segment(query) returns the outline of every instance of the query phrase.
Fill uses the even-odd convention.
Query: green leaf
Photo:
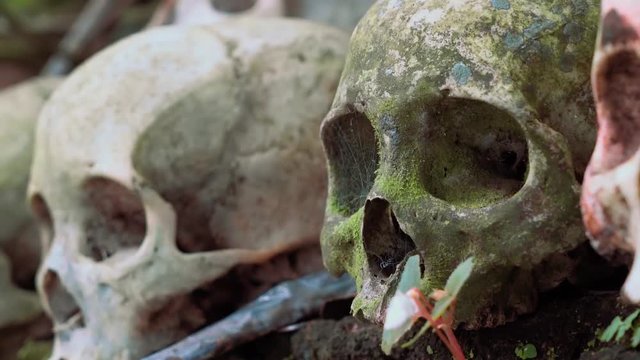
[[[408,348],[414,345],[417,340],[424,335],[424,334],[431,326],[431,325],[427,320],[425,323],[419,331],[413,338],[401,345],[402,348]]]
[[[420,267],[420,259],[418,255],[413,255],[407,259],[399,282],[396,290],[405,293],[412,288],[418,287],[420,283],[421,274]]]
[[[631,346],[634,348],[636,348],[639,344],[640,346],[640,327],[636,327],[634,331],[631,342]]]
[[[622,319],[618,316],[616,316],[612,321],[610,324],[599,337],[600,341],[604,342],[608,342],[611,341],[618,331],[618,330],[622,324]]]
[[[472,256],[457,266],[456,268],[449,277],[445,286],[445,291],[452,296],[456,297],[462,287],[468,279],[473,269],[474,265],[474,260]]]
[[[527,344],[525,345],[516,347],[515,351],[515,355],[520,359],[526,360],[527,359],[533,359],[537,357],[537,351],[536,347],[532,344]]]
[[[437,319],[442,316],[456,298],[459,292],[468,279],[473,269],[474,263],[473,257],[472,257],[459,264],[449,277],[445,286],[445,296],[436,302],[431,316],[435,319]]]
[[[615,339],[616,342],[619,342],[623,337],[626,332],[631,329],[633,321],[637,318],[640,313],[640,309],[635,311],[625,318],[625,319],[620,325],[616,334]]]
[[[391,299],[388,306],[383,329],[381,347],[384,353],[389,355],[393,346],[395,345],[406,332],[410,330],[417,317],[416,315],[418,311],[417,307],[411,298],[404,293],[397,290],[395,294]]]
[[[418,255],[413,255],[406,260],[395,294],[391,299],[388,306],[383,331],[381,347],[384,353],[389,355],[392,348],[400,339],[412,326],[415,320],[417,308],[413,301],[405,293],[409,290],[419,286],[421,276],[420,265],[420,259]]]

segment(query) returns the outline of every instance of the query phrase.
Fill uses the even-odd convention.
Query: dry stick
[[[147,23],[146,28],[149,28],[164,25],[169,23],[174,11],[177,1],[178,0],[163,0],[158,6],[154,12],[149,22]]]
[[[47,62],[41,72],[44,75],[63,75],[67,73],[71,70],[73,64],[73,60],[99,32],[103,29],[107,22],[111,19],[121,10],[128,6],[133,0],[90,0],[85,6],[72,26],[59,45],[58,50]]]
[[[247,342],[296,322],[317,312],[328,302],[353,297],[355,293],[355,284],[348,274],[336,279],[324,271],[301,278],[285,282],[271,289],[254,301],[222,320],[205,328],[169,347],[145,358],[142,360],[163,360],[176,358],[183,360],[201,360],[210,358],[221,354],[240,344]]]

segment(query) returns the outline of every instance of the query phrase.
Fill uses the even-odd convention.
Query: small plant
[[[607,342],[614,340],[617,344],[622,340],[624,336],[629,330],[633,329],[633,333],[631,339],[631,347],[636,348],[640,343],[640,323],[634,326],[634,322],[640,313],[640,308],[629,315],[623,320],[618,316],[615,317],[610,324],[602,333],[599,337],[600,341]]]
[[[421,318],[425,319],[426,323],[414,337],[401,347],[411,347],[428,329],[432,329],[448,349],[456,360],[464,360],[465,356],[452,330],[457,295],[471,274],[473,267],[473,258],[469,258],[460,264],[452,273],[447,281],[444,290],[434,290],[427,298],[418,288],[421,276],[418,254],[407,259],[396,292],[389,303],[384,324],[381,348],[388,356],[392,348],[406,332],[410,330],[414,323]]]
[[[532,344],[524,344],[526,345],[521,345],[516,347],[515,351],[515,355],[520,359],[524,360],[531,359],[535,359],[537,356],[537,351],[536,347]]]

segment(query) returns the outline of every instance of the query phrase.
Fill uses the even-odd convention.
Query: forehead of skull
[[[211,81],[229,64],[224,46],[210,30],[203,28],[171,28],[167,27],[147,31],[124,40],[105,50],[78,68],[55,92],[43,110],[38,124],[37,139],[38,146],[33,167],[34,179],[44,178],[37,173],[42,169],[71,168],[83,169],[91,165],[96,168],[128,164],[130,153],[136,138],[154,119],[157,113],[201,83]],[[39,166],[42,161],[48,166]]]
[[[317,46],[323,49],[338,48],[342,51],[344,40],[342,33],[297,21],[277,19],[236,19],[210,26],[168,27],[149,30],[119,42],[94,57],[77,69],[54,94],[42,113],[37,134],[38,149],[34,161],[31,194],[57,178],[53,183],[71,183],[84,181],[88,175],[97,176],[105,175],[124,184],[130,184],[132,177],[132,155],[142,135],[161,117],[175,111],[177,103],[191,115],[201,113],[203,101],[184,102],[203,92],[233,99],[235,86],[240,86],[236,78],[238,69],[252,65],[252,59],[259,58],[269,49],[281,49],[293,44],[316,44],[311,38],[328,40],[331,35],[337,40],[326,46]],[[209,113],[215,109],[216,123],[233,120],[227,113],[232,112],[207,104]]]
[[[359,23],[353,35],[339,96],[347,102],[365,101],[373,111],[385,105],[387,98],[397,101],[435,94],[446,88],[452,96],[494,99],[496,104],[508,105],[524,100],[535,108],[541,103],[573,92],[587,81],[597,28],[598,7],[595,0],[557,1],[532,2],[525,0],[384,0],[376,3]]]

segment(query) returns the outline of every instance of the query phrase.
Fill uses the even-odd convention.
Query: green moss
[[[409,199],[413,199],[424,196],[425,192],[417,177],[410,174],[402,173],[397,173],[399,174],[379,176],[376,182],[377,187],[386,197],[396,199],[401,199],[405,198]]]

